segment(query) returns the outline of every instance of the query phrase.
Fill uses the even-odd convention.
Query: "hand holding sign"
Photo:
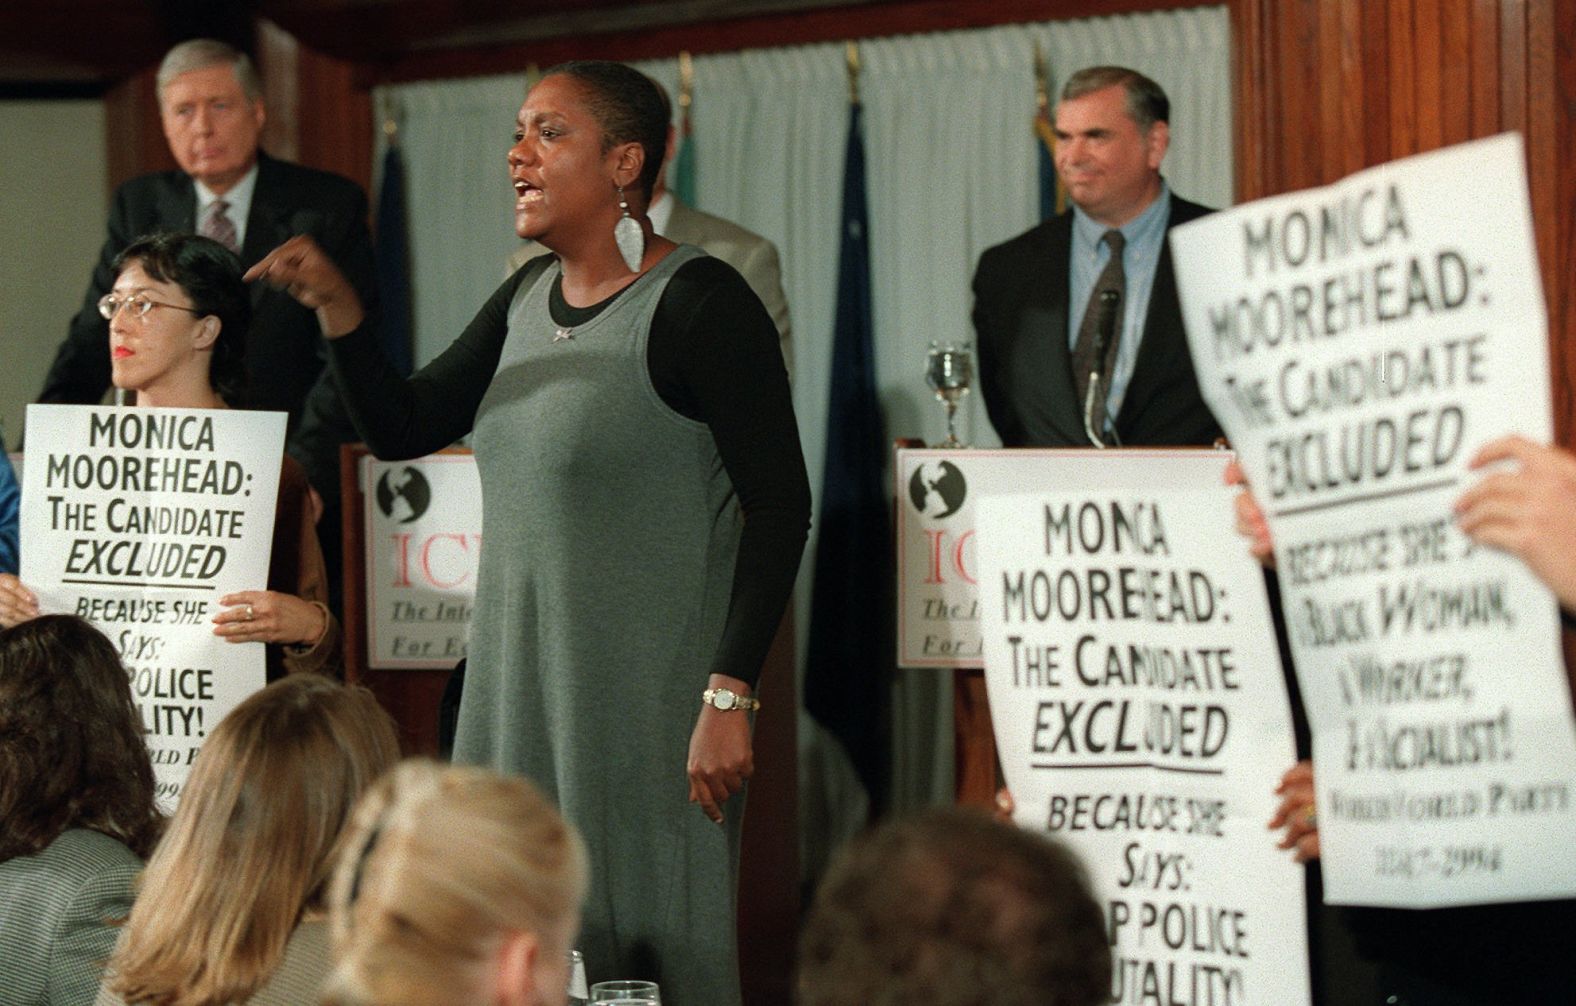
[[[313,645],[321,639],[329,626],[329,616],[323,607],[296,596],[275,591],[248,590],[225,595],[217,602],[225,608],[211,620],[215,623],[214,633],[230,642],[256,642],[303,645]]]
[[[1282,800],[1268,825],[1270,829],[1285,827],[1285,834],[1278,843],[1279,848],[1293,850],[1296,862],[1306,862],[1319,858],[1320,850],[1316,816],[1312,762],[1304,758],[1287,771],[1276,788],[1276,792]]]
[[[1513,554],[1555,592],[1563,608],[1576,611],[1576,529],[1570,518],[1576,511],[1576,457],[1561,449],[1539,445],[1516,435],[1491,441],[1478,451],[1469,465],[1476,470],[1501,461],[1516,461],[1518,469],[1492,472],[1463,494],[1455,506],[1458,526],[1475,541]]]
[[[9,628],[38,616],[40,611],[36,596],[24,586],[16,576],[11,574],[0,574],[0,627]]]

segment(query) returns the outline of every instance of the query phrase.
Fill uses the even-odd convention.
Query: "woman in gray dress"
[[[663,152],[668,124],[661,95],[647,77],[618,63],[569,63],[548,72],[525,99],[508,156],[517,233],[552,250],[510,276],[451,347],[407,381],[384,362],[353,288],[309,238],[292,239],[247,274],[286,288],[319,315],[339,385],[362,434],[380,458],[419,457],[473,431],[484,502],[483,548],[455,757],[531,777],[586,836],[592,877],[581,944],[591,978],[648,978],[661,982],[665,1001],[680,1006],[732,1006],[739,1002],[734,908],[743,785],[753,769],[750,733],[754,683],[790,592],[808,526],[809,494],[785,372],[770,317],[740,276],[722,262],[654,235],[644,212]]]

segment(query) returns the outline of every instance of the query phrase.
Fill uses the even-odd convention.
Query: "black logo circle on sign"
[[[911,503],[920,514],[937,519],[949,517],[963,505],[967,495],[966,481],[961,471],[949,461],[943,460],[937,463],[922,463],[913,470],[908,487]]]
[[[376,498],[379,508],[384,515],[402,523],[408,523],[422,516],[431,504],[431,486],[422,473],[414,467],[407,466],[397,470],[392,469],[384,473],[376,488]]]

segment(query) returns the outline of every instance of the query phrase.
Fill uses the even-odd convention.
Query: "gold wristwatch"
[[[739,710],[754,711],[760,709],[760,702],[756,699],[740,695],[728,688],[720,687],[706,689],[702,695],[703,702],[723,711]]]

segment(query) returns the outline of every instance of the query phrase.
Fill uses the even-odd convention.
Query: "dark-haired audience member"
[[[312,675],[297,675],[280,680],[244,700],[208,735],[180,798],[179,807],[139,883],[138,895],[95,1002],[99,1006],[129,1003],[162,1006],[290,1006],[314,1002],[331,963],[324,909],[332,858],[358,798],[399,759],[393,724],[369,691]]]
[[[110,321],[111,373],[116,387],[137,391],[137,407],[225,408],[243,374],[246,332],[251,318],[251,301],[235,256],[215,241],[190,234],[157,234],[134,242],[119,256],[113,289],[100,301],[100,310]],[[283,457],[266,590],[239,591],[218,598],[223,609],[214,619],[216,633],[231,642],[266,642],[269,680],[294,672],[335,673],[339,667],[341,633],[327,606],[328,590],[323,555],[316,536],[316,518],[305,472],[288,453]],[[38,613],[37,598],[14,577],[0,573],[0,624],[9,625]]]
[[[460,1003],[505,1006],[563,1006],[568,976],[567,956],[578,927],[586,883],[586,852],[578,835],[530,782],[472,767],[444,767],[418,760],[400,765],[369,792],[357,809],[335,871],[330,900],[335,966],[323,999],[334,1006],[446,1006]]]
[[[56,614],[0,631],[0,1000],[9,1006],[84,1006],[92,1000],[116,937],[112,924],[124,918],[132,904],[132,882],[157,839],[162,821],[155,808],[153,773],[129,679],[112,643],[89,624],[74,616]]]
[[[587,837],[592,873],[581,942],[589,977],[653,979],[680,1005],[733,1006],[740,1002],[736,933],[736,885],[745,780],[753,773],[752,692],[792,587],[809,524],[809,492],[786,373],[771,320],[743,278],[723,261],[655,235],[645,214],[669,127],[661,94],[643,73],[615,62],[575,62],[548,71],[525,98],[509,153],[516,232],[552,250],[507,279],[448,350],[407,381],[389,368],[353,288],[308,238],[289,241],[248,272],[317,308],[350,412],[376,455],[391,459],[421,456],[472,432],[484,504],[483,542],[454,758],[529,777]]]
[[[1576,929],[1576,899],[1558,899],[1417,910],[1359,906],[1345,907],[1342,914],[1360,953],[1376,966],[1376,984],[1368,1001],[1395,1006],[1535,1006],[1570,1001],[1576,985],[1576,960],[1569,952],[1569,934]],[[1469,463],[1475,469],[1502,464],[1466,490],[1453,507],[1459,528],[1478,543],[1513,554],[1554,593],[1567,619],[1576,611],[1576,542],[1571,515],[1576,513],[1576,455],[1561,448],[1536,444],[1519,436],[1507,436],[1483,445]],[[1304,759],[1286,772],[1276,790],[1281,800],[1269,826],[1283,831],[1279,843],[1303,863],[1320,858],[1314,763]],[[1227,470],[1227,482],[1244,486],[1235,501],[1237,529],[1249,540],[1250,551],[1263,562],[1273,562],[1273,544],[1267,519],[1235,463]],[[1549,699],[1564,716],[1572,714],[1571,691],[1565,690]],[[1576,689],[1576,672],[1566,632],[1567,688]]]
[[[1094,1006],[1109,1002],[1113,965],[1102,913],[1079,861],[1067,847],[1045,836],[1000,823],[973,809],[934,810],[883,826],[853,841],[837,858],[821,883],[800,940],[798,1002],[803,1006]]]

